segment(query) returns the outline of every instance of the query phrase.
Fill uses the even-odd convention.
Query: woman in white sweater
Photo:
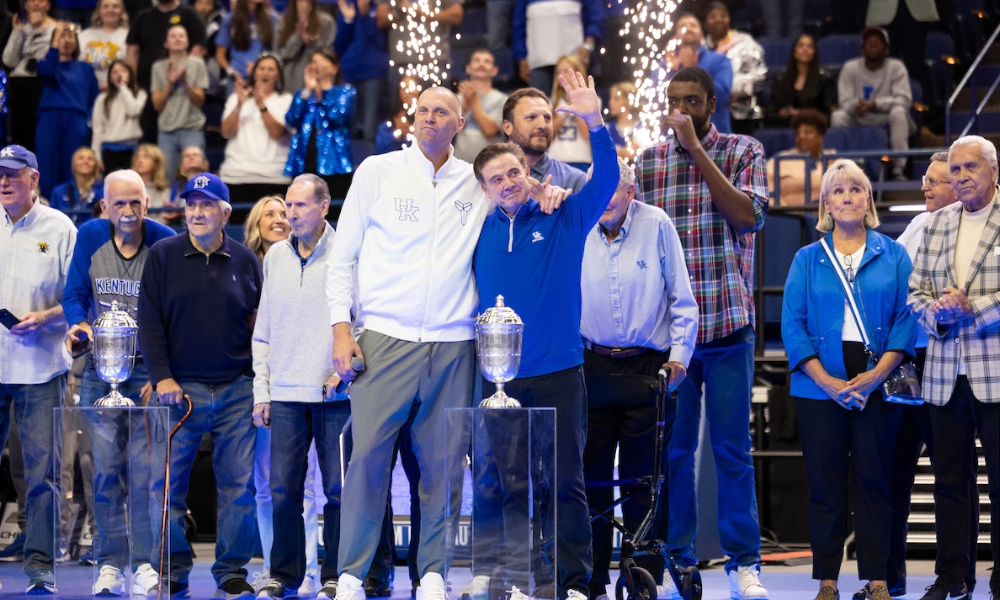
[[[138,87],[131,66],[126,62],[116,60],[110,65],[108,79],[108,89],[100,94],[95,101],[92,119],[92,148],[105,174],[115,170],[131,168],[133,154],[142,134],[139,119],[147,100],[147,92]]]

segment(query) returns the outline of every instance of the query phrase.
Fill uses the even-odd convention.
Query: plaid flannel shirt
[[[641,201],[662,208],[671,219],[680,237],[694,295],[699,307],[699,322],[697,343],[702,344],[727,336],[744,326],[755,322],[752,282],[755,234],[762,226],[768,210],[766,166],[762,145],[751,137],[719,133],[713,125],[709,132],[700,142],[715,164],[736,188],[746,193],[753,204],[756,221],[753,232],[740,234],[728,223],[714,205],[706,182],[691,155],[672,139],[646,149],[639,158],[636,168],[637,180],[637,196]]]
[[[958,376],[960,362],[964,362],[967,378],[977,400],[986,403],[1000,402],[1000,249],[1000,201],[995,196],[986,227],[981,237],[968,274],[969,281],[957,282],[954,269],[955,251],[963,210],[962,203],[956,203],[931,214],[925,225],[923,242],[918,251],[909,280],[909,304],[920,325],[929,335],[923,374],[923,398],[932,405],[943,406],[949,402]],[[966,289],[974,314],[951,325],[939,325],[929,309],[930,305],[942,296],[948,286]]]

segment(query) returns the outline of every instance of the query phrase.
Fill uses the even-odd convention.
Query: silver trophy
[[[118,384],[129,379],[134,367],[137,330],[136,321],[124,310],[119,307],[118,301],[113,301],[110,309],[102,314],[93,325],[94,338],[93,357],[97,374],[102,380],[111,385],[111,392],[95,402],[94,407],[135,407],[134,402],[121,394],[118,390]]]
[[[505,306],[503,296],[497,296],[495,307],[488,309],[477,319],[476,326],[477,352],[481,371],[486,379],[496,384],[497,390],[495,394],[481,402],[479,408],[522,408],[517,400],[506,395],[503,389],[504,384],[514,379],[518,372],[520,363],[523,331],[523,322],[511,308]]]

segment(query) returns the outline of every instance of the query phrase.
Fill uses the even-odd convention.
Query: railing
[[[181,206],[151,207],[147,210],[148,215],[154,215],[164,213],[183,213],[184,209],[182,204]],[[66,209],[61,211],[75,221],[75,218],[80,216],[89,218],[92,214],[92,208],[74,208],[72,209]],[[231,205],[234,212],[239,211],[250,211],[256,203],[236,203]],[[344,202],[344,199],[331,199],[330,208],[341,208]]]
[[[945,112],[945,138],[947,145],[952,143],[951,121],[952,109],[965,85],[971,81],[971,90],[970,107],[976,107],[970,120],[963,129],[959,137],[966,135],[974,126],[978,134],[978,118],[986,106],[990,98],[1000,83],[1000,72],[997,76],[980,104],[976,108],[978,85],[974,75],[977,69],[997,38],[1000,33],[1000,25],[998,25],[981,50],[947,102]]]

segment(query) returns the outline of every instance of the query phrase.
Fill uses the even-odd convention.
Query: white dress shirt
[[[0,217],[0,308],[5,308],[20,319],[27,313],[51,309],[60,304],[75,244],[76,230],[71,220],[61,212],[43,205],[36,198],[33,206],[23,218],[14,224],[5,209]],[[0,384],[42,384],[69,370],[72,361],[64,343],[68,326],[63,318],[38,330],[31,336],[13,336],[6,327],[0,326]]]
[[[696,344],[698,317],[698,307],[693,295],[680,241],[674,226],[663,210],[634,200],[629,207],[618,237],[609,243],[601,225],[597,225],[586,237],[582,274],[582,310],[581,333],[585,339],[602,346],[617,348],[644,347],[659,351],[670,350],[670,360],[688,366]]]

